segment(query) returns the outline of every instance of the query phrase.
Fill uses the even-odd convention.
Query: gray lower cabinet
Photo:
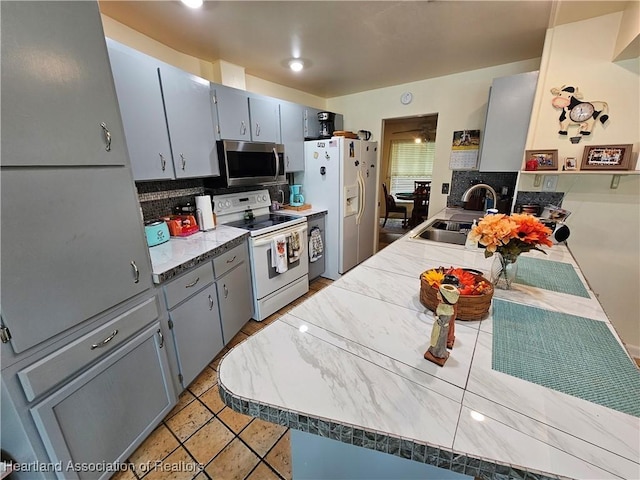
[[[224,343],[227,344],[240,330],[252,316],[253,312],[253,302],[249,266],[247,261],[243,261],[231,270],[216,280],[216,287],[219,305]]]
[[[156,322],[84,373],[36,405],[30,410],[51,462],[62,462],[62,472],[57,472],[58,478],[72,479],[77,478],[109,478],[113,472],[84,471],[81,467],[67,470],[68,465],[98,465],[114,462],[123,462],[165,416],[175,404],[176,398],[170,381],[168,363],[164,350],[164,339],[160,332],[160,323]]]
[[[281,141],[285,148],[285,172],[291,172],[304,171],[304,107],[298,104],[287,102],[280,102],[280,117]]]
[[[0,2],[2,25],[2,42],[1,46],[2,72],[1,92],[2,96],[1,114],[3,119],[1,137],[3,166],[52,165],[126,165],[127,155],[121,121],[111,75],[99,9],[97,2]]]
[[[215,286],[211,284],[169,312],[170,326],[173,336],[177,353],[182,385],[185,389],[213,359],[217,353],[221,351],[224,346],[221,329]]]

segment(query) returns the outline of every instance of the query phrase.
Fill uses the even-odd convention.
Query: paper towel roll
[[[216,227],[214,219],[212,206],[211,199],[210,195],[205,195],[201,196],[196,196],[195,199],[196,206],[196,210],[199,226],[201,231],[206,231],[214,229]]]

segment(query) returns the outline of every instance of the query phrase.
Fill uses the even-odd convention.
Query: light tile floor
[[[324,277],[311,281],[308,293],[261,322],[250,320],[232,340],[228,345],[180,396],[179,402],[128,460],[134,468],[125,472],[119,472],[111,478],[118,480],[196,479],[233,480],[292,480],[289,433],[287,428],[237,413],[225,405],[219,396],[216,371],[220,359],[231,348],[271,323],[282,315],[332,282]],[[202,470],[193,468],[194,463],[204,465]]]

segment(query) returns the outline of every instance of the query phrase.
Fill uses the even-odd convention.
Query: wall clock
[[[560,88],[552,88],[551,91],[553,97],[551,102],[553,107],[560,110],[559,123],[560,129],[557,133],[562,136],[568,136],[568,125],[578,125],[578,136],[571,137],[571,143],[578,143],[582,137],[591,135],[593,128],[597,121],[604,125],[608,120],[608,104],[603,101],[583,101],[583,95],[576,86],[568,86],[566,85]]]
[[[402,94],[400,99],[402,104],[405,105],[406,105],[410,104],[413,98],[413,94],[410,92],[406,92]]]

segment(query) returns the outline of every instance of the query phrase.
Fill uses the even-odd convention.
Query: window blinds
[[[435,159],[435,142],[416,143],[412,140],[393,140],[391,143],[391,172],[390,193],[393,194],[400,192],[412,192],[414,189],[414,181],[430,181],[432,176],[434,159]]]

